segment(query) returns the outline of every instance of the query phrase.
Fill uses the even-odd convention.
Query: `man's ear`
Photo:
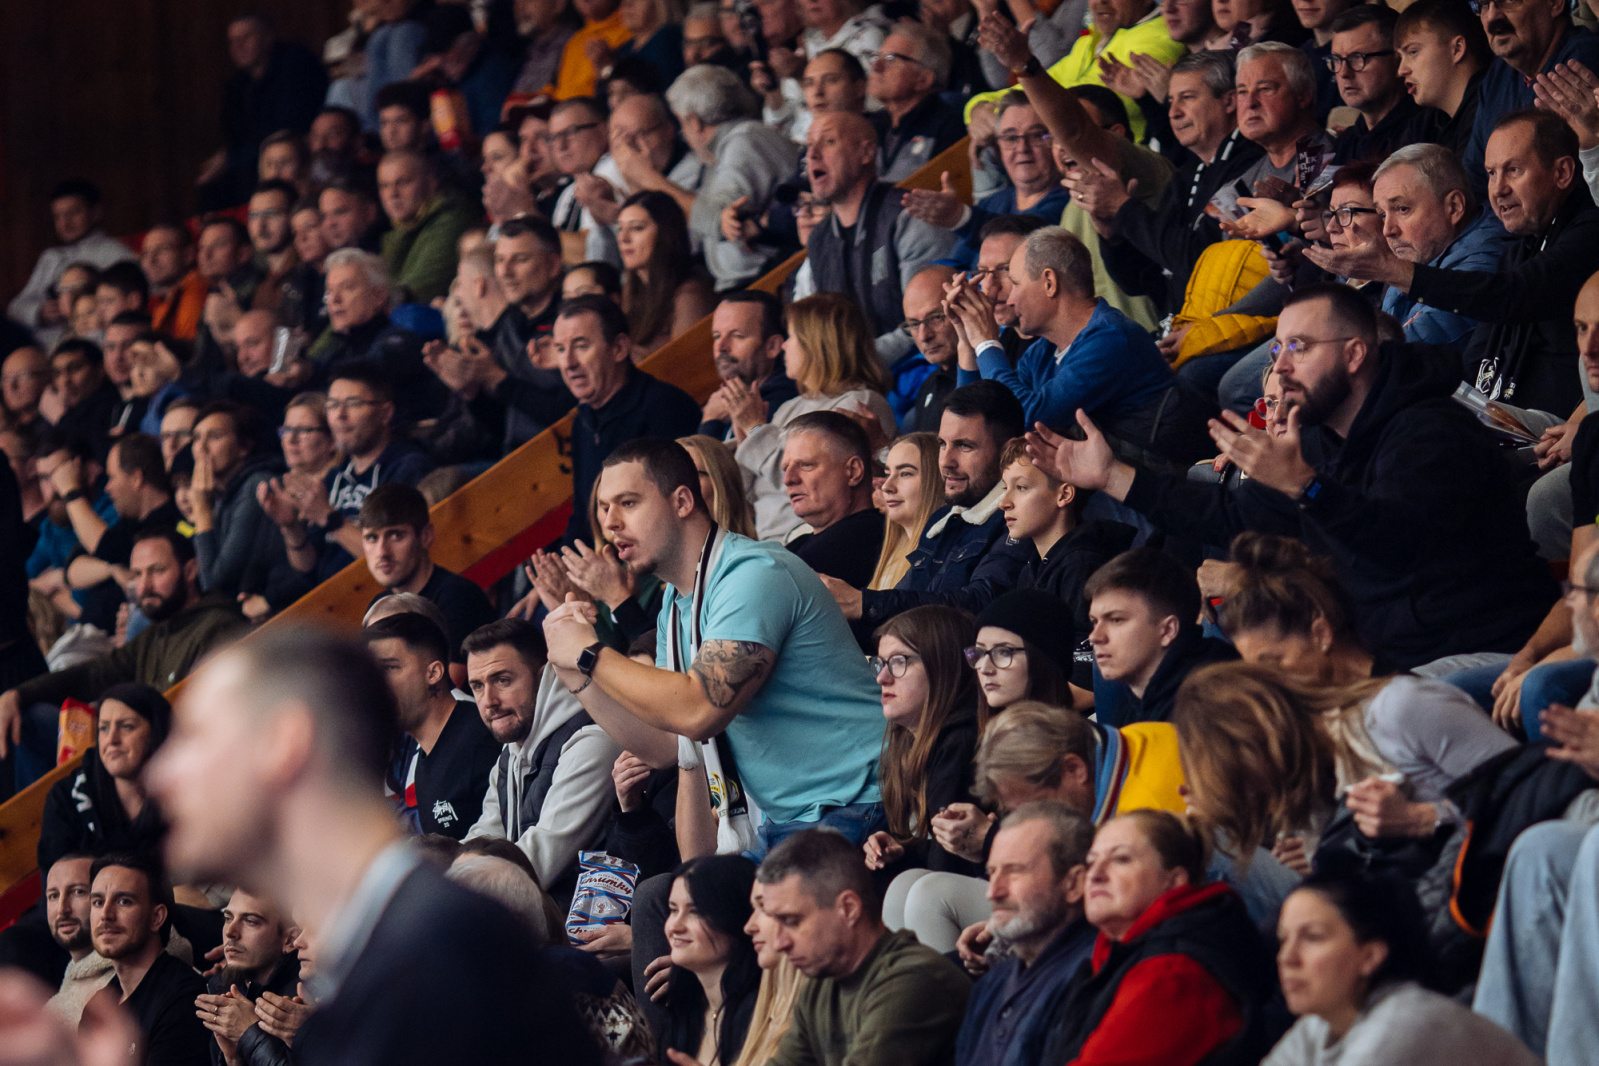
[[[446,663],[435,661],[428,664],[425,670],[425,679],[430,688],[441,683],[449,681],[449,669]]]
[[[198,584],[198,563],[197,559],[189,559],[183,565],[183,573],[184,579],[187,584]]]
[[[845,465],[848,475],[848,483],[851,488],[858,487],[866,479],[867,473],[866,466],[858,456],[851,456],[846,460]]]
[[[1236,116],[1237,110],[1237,97],[1236,90],[1228,90],[1221,98],[1225,113],[1231,116]]]
[[[864,904],[860,897],[855,891],[847,889],[840,892],[834,903],[833,908],[848,924],[853,925],[860,923],[864,917]]]
[[[423,526],[419,532],[419,539],[425,551],[429,551],[434,543],[436,535],[436,530],[432,523],[430,522]]]
[[[614,344],[613,356],[616,363],[620,365],[631,360],[633,345],[630,337],[625,334],[619,334]]]
[[[167,908],[164,904],[156,903],[152,908],[150,916],[150,931],[158,933],[160,929],[166,922],[168,914]]]
[[[1576,159],[1570,156],[1562,156],[1556,159],[1554,166],[1556,185],[1562,189],[1569,188],[1579,173]]]
[[[1069,870],[1064,881],[1065,896],[1067,904],[1075,906],[1081,904],[1086,893],[1086,880],[1087,868],[1085,864],[1078,864]]]
[[[1180,634],[1185,623],[1175,615],[1169,615],[1161,620],[1158,627],[1160,644],[1162,648],[1168,648],[1173,644]]]
[[[294,951],[294,945],[299,936],[300,932],[299,927],[290,925],[282,926],[282,952],[287,953]]]
[[[1358,373],[1375,354],[1373,345],[1368,345],[1363,338],[1355,337],[1346,342],[1344,351],[1348,372],[1352,375]]]

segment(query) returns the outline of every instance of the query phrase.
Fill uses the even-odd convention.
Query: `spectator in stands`
[[[911,559],[910,569],[893,589],[859,590],[835,581],[825,582],[847,617],[876,625],[912,606],[935,602],[977,611],[1012,585],[1033,552],[1030,544],[1014,544],[1004,533],[1004,519],[997,506],[1002,492],[1000,458],[1006,443],[1022,433],[1021,404],[999,383],[981,382],[953,391],[945,403],[939,434],[939,462],[944,484],[945,507],[935,512]]]
[[[944,504],[943,480],[938,476],[939,448],[937,433],[918,432],[905,435],[894,442],[886,452],[884,477],[880,489],[884,514],[887,521],[882,551],[871,581],[866,587],[872,589],[893,588],[909,570],[911,553],[917,548],[931,515]]]
[[[637,437],[686,435],[698,425],[700,409],[686,393],[636,368],[627,322],[620,308],[608,298],[590,296],[561,303],[555,325],[555,351],[565,386],[579,403],[573,430],[573,514],[567,533],[569,541],[588,535],[586,519],[589,497],[604,460],[618,446]]]
[[[999,717],[1008,707],[1027,699],[1064,707],[1089,704],[1088,693],[1072,690],[1074,649],[1082,638],[1075,630],[1072,615],[1064,603],[1039,590],[1012,590],[996,598],[977,615],[975,641],[964,653],[977,678],[981,709],[987,718]]]
[[[1093,825],[1086,817],[1060,802],[1041,801],[1019,805],[1001,822],[988,857],[988,893],[994,912],[984,932],[1002,955],[974,985],[956,1045],[955,1062],[960,1066],[982,1063],[1033,1063],[1051,1022],[1051,1007],[1092,951],[1095,930],[1083,917],[1085,863],[1093,841]]]
[[[1390,664],[1411,667],[1457,651],[1514,649],[1538,626],[1540,609],[1554,597],[1510,494],[1508,471],[1488,436],[1446,398],[1458,382],[1454,371],[1429,377],[1421,355],[1391,344],[1379,351],[1371,306],[1343,286],[1314,286],[1294,292],[1277,322],[1279,357],[1275,368],[1286,397],[1300,407],[1292,430],[1271,440],[1228,411],[1214,431],[1221,449],[1245,470],[1265,475],[1237,492],[1186,485],[1114,460],[1101,435],[1083,418],[1090,441],[1079,446],[1046,431],[1035,435],[1034,461],[1079,488],[1103,489],[1163,526],[1173,521],[1188,534],[1218,545],[1244,529],[1300,536],[1314,552],[1338,559],[1340,579],[1357,604],[1357,631]],[[1372,540],[1366,527],[1374,508],[1398,522],[1408,530],[1403,538]],[[1452,442],[1444,452],[1429,451],[1422,443],[1433,432]],[[1334,467],[1324,448],[1338,447],[1344,457],[1366,456]],[[1302,501],[1295,514],[1283,512],[1283,499]],[[1427,618],[1451,618],[1447,634]]]
[[[246,882],[311,929],[336,929],[336,917],[377,879],[391,887],[371,913],[364,948],[351,949],[332,936],[316,938],[316,967],[321,976],[344,975],[311,1016],[293,1036],[294,1051],[308,1062],[397,1063],[459,1058],[486,1061],[529,1055],[546,1062],[597,1063],[564,993],[548,984],[530,937],[498,906],[448,884],[406,846],[380,787],[396,723],[394,704],[381,671],[361,645],[320,631],[270,630],[212,660],[187,688],[176,710],[173,736],[150,767],[150,788],[173,823],[164,848],[179,876],[199,882]],[[391,980],[399,972],[457,975],[425,987]]]
[[[357,248],[373,252],[378,248],[381,213],[379,202],[373,191],[364,185],[346,179],[329,184],[318,194],[317,202],[321,216],[322,235],[330,253],[346,248]]]
[[[699,434],[740,444],[744,435],[798,394],[796,382],[788,376],[781,358],[786,337],[785,314],[780,300],[769,293],[748,289],[723,294],[712,316],[712,352],[722,385],[710,398],[703,409]]]
[[[782,476],[792,511],[810,531],[787,541],[790,549],[816,571],[855,587],[869,582],[882,547],[886,519],[872,504],[874,455],[867,435],[858,422],[836,411],[812,411],[790,422],[782,459]]]
[[[306,137],[306,145],[312,159],[312,180],[325,185],[334,176],[352,172],[358,165],[358,159],[362,151],[360,117],[351,109],[335,106],[324,106],[310,124]]]
[[[159,440],[161,444],[163,459],[170,474],[176,456],[192,444],[193,432],[201,405],[191,398],[183,397],[172,402],[162,416]]]
[[[16,349],[0,360],[0,405],[12,428],[35,426],[41,418],[39,407],[40,401],[51,383],[52,376],[50,362],[40,348],[27,344]]]
[[[392,482],[374,487],[361,502],[358,523],[367,568],[373,579],[384,589],[373,600],[395,593],[412,592],[437,605],[445,617],[445,631],[454,661],[460,661],[458,652],[465,637],[494,619],[496,613],[481,589],[469,580],[433,563],[429,554],[435,536],[424,497],[413,486]]]
[[[148,1061],[196,1066],[209,1063],[210,1034],[198,1019],[194,1001],[207,989],[204,981],[193,969],[164,951],[173,893],[155,859],[131,853],[111,853],[96,859],[92,867],[91,908],[95,952],[111,961],[114,974],[107,986],[114,1002],[124,1005],[139,1027],[141,1049]]]
[[[458,237],[476,221],[476,210],[440,190],[433,164],[418,151],[389,151],[378,165],[378,194],[391,226],[382,241],[382,254],[393,284],[405,290],[409,301],[428,303],[445,295],[456,272]]]
[[[953,230],[961,242],[950,257],[959,269],[975,267],[982,228],[995,217],[1029,214],[1056,224],[1071,195],[1061,184],[1048,131],[1024,92],[1012,92],[1001,97],[997,106],[997,140],[1001,164],[1009,183],[969,207],[960,202],[951,185],[936,193],[925,190],[907,190],[904,197],[905,211],[926,222]]]
[[[269,902],[235,888],[222,912],[222,965],[206,982],[206,993],[195,999],[196,1012],[216,1040],[210,1051],[213,1066],[239,1062],[256,1062],[267,1047],[280,1056],[289,1054],[288,1045],[260,1031],[254,1005],[266,991],[285,998],[294,996],[299,982],[299,963],[292,950],[299,933]],[[254,1027],[257,1032],[250,1045],[254,1054],[242,1053],[246,1033]]]
[[[102,468],[87,440],[64,430],[52,429],[40,434],[32,450],[32,474],[25,468],[23,473],[35,486],[41,511],[34,521],[35,542],[27,557],[26,570],[31,587],[47,595],[68,618],[75,618],[80,612],[83,598],[66,587],[66,568],[80,546],[69,512],[70,503],[62,498],[55,489],[54,476],[58,467],[75,464],[82,472],[81,481],[93,494],[89,499],[91,510],[107,524],[115,518],[115,510],[108,494],[98,488]]]
[[[803,144],[810,125],[816,115],[832,111],[848,112],[861,114],[865,112],[868,74],[862,60],[842,49],[828,48],[814,54],[804,63],[799,83],[787,78],[780,84],[771,77],[769,70],[755,68],[761,72],[752,77],[752,85],[764,98],[763,118],[766,124],[785,133],[798,144]],[[792,98],[788,95],[791,85],[799,90]],[[781,10],[792,12],[793,7],[783,6]]]
[[[294,232],[290,224],[291,211],[299,195],[293,185],[276,179],[259,184],[250,198],[247,218],[250,237],[262,279],[252,302],[253,307],[277,310],[283,303],[283,286],[287,277],[300,263],[294,244]]]
[[[1297,48],[1277,42],[1262,42],[1239,51],[1236,63],[1236,96],[1237,126],[1243,136],[1260,147],[1265,154],[1241,174],[1241,180],[1252,189],[1262,177],[1276,177],[1297,187],[1302,179],[1298,173],[1298,147],[1303,140],[1308,159],[1313,152],[1317,158],[1332,151],[1332,139],[1322,131],[1315,110],[1316,84],[1309,58]]]
[[[594,186],[581,180],[581,176],[592,175],[596,166],[607,154],[609,135],[605,106],[599,101],[587,95],[571,99],[565,99],[552,110],[545,140],[556,168],[563,177],[572,179],[560,194],[550,214],[551,223],[562,233],[595,232],[600,224],[580,198],[588,198],[585,190],[599,191]]]
[[[111,964],[94,952],[90,898],[93,855],[71,852],[58,858],[50,866],[42,868],[46,921],[53,941],[70,956],[58,990],[51,998],[50,1007],[62,1015],[73,1028],[79,1023],[85,1003],[106,984],[111,975]]]
[[[1201,598],[1192,570],[1166,553],[1147,546],[1122,553],[1092,575],[1083,590],[1089,601],[1090,641],[1098,674],[1107,680],[1125,685],[1137,702],[1132,706],[1097,708],[1101,718],[1110,713],[1115,724],[1168,721],[1179,688],[1190,673],[1207,664],[1233,659],[1237,655],[1225,642],[1203,634],[1198,622]]]
[[[392,289],[386,265],[380,257],[355,249],[341,249],[328,256],[326,282],[329,329],[310,350],[315,370],[314,380],[328,385],[329,392],[338,373],[348,362],[369,361],[378,364],[391,381],[397,413],[404,424],[435,415],[441,410],[447,390],[424,365],[417,336],[391,321],[388,314]]]
[[[483,721],[503,749],[488,777],[480,815],[465,838],[502,837],[516,843],[533,863],[540,883],[557,901],[567,902],[575,885],[578,852],[597,843],[612,799],[610,769],[621,750],[556,677],[540,629],[520,619],[506,619],[480,627],[464,641],[470,685]]]
[[[883,182],[895,183],[904,180],[964,136],[964,122],[958,110],[939,96],[950,79],[950,45],[946,34],[909,20],[893,27],[870,62],[866,94],[880,103],[886,122],[877,161],[877,172]]]
[[[95,291],[95,298],[101,329],[105,330],[118,315],[124,312],[144,313],[148,317],[146,306],[150,287],[138,262],[131,260],[122,260],[107,267],[100,274]]]
[[[1395,48],[1394,29],[1398,15],[1390,9],[1376,5],[1356,5],[1332,20],[1333,37],[1327,63],[1333,70],[1343,103],[1360,113],[1354,124],[1337,136],[1334,159],[1340,163],[1361,160],[1380,161],[1404,145],[1431,141],[1441,132],[1441,113],[1423,108],[1408,95],[1398,74],[1399,57]]]
[[[785,373],[797,385],[799,394],[770,413],[769,419],[747,402],[740,418],[754,420],[734,452],[749,485],[757,532],[762,539],[783,539],[800,523],[790,506],[781,471],[782,451],[787,427],[799,416],[816,410],[855,410],[864,422],[874,422],[883,437],[892,437],[895,425],[892,412],[883,396],[884,376],[872,348],[872,333],[858,305],[844,294],[820,293],[791,304],[787,312],[788,335],[782,346]]]
[[[878,360],[890,367],[911,350],[911,340],[901,330],[904,286],[927,264],[948,255],[954,248],[954,235],[921,221],[903,209],[904,192],[876,178],[877,139],[870,123],[861,116],[834,112],[815,119],[808,132],[805,170],[815,197],[832,206],[831,218],[817,225],[807,249],[817,290],[844,294],[859,302],[875,337]],[[886,267],[872,267],[886,253]]]
[[[421,81],[399,80],[377,90],[373,106],[376,114],[380,148],[385,152],[407,151],[427,154],[433,147],[430,108],[430,89]]]
[[[882,923],[879,904],[868,873],[853,846],[836,834],[808,830],[792,837],[768,853],[757,876],[762,886],[762,908],[778,922],[773,945],[810,979],[795,1004],[792,1024],[771,1062],[784,1066],[810,1062],[887,1059],[908,1064],[946,1062],[966,1005],[970,984],[957,967],[904,931],[889,933]]]
[[[1096,835],[1087,859],[1085,915],[1099,931],[1093,956],[1092,979],[1076,982],[1066,993],[1044,1048],[1044,1061],[1065,1061],[1079,1056],[1145,1054],[1164,1061],[1225,1050],[1248,1057],[1263,1054],[1278,1034],[1267,1006],[1274,985],[1269,952],[1234,891],[1223,884],[1205,884],[1204,845],[1194,831],[1169,811],[1137,811],[1104,824]],[[1180,932],[1186,934],[1179,945],[1169,939]],[[1112,952],[1113,944],[1130,949]]]
[[[952,317],[943,307],[944,288],[954,277],[954,269],[944,264],[933,264],[918,272],[905,287],[902,304],[905,318],[901,328],[912,337],[917,353],[930,369],[909,401],[907,410],[901,413],[901,421],[908,432],[936,432],[944,400],[957,386],[957,351],[959,336]]]
[[[582,0],[573,4],[577,13],[582,16],[582,26],[567,42],[563,49],[556,77],[554,97],[560,101],[593,96],[599,79],[599,68],[590,54],[591,44],[597,54],[603,54],[623,46],[632,36],[624,20],[617,0]]]
[[[362,634],[379,667],[385,672],[398,709],[400,729],[405,733],[387,788],[396,795],[403,816],[420,831],[460,839],[478,822],[482,809],[484,783],[500,754],[500,745],[470,702],[456,700],[451,691],[450,664],[455,657],[444,631],[421,614],[403,613],[388,616],[365,626]]]
[[[200,586],[207,591],[218,591],[232,596],[263,591],[266,583],[262,570],[272,565],[276,555],[275,535],[257,500],[258,488],[279,471],[278,457],[258,447],[256,417],[247,407],[220,400],[200,410],[194,433],[195,468],[191,485]]]
[[[1463,160],[1474,129],[1484,74],[1494,57],[1479,16],[1446,0],[1426,0],[1401,13],[1392,33],[1399,59],[1398,74],[1417,105],[1442,111],[1447,119],[1434,140],[1452,152],[1457,161]]]
[[[18,735],[22,713],[40,703],[52,705],[48,715],[48,735],[34,750],[54,749],[55,710],[66,697],[91,702],[112,685],[133,680],[164,689],[181,680],[204,654],[240,636],[244,624],[233,597],[219,592],[199,593],[198,568],[190,541],[169,528],[151,527],[136,534],[129,566],[134,602],[151,624],[135,637],[103,657],[33,679],[0,696],[0,758]]]
[[[629,569],[641,576],[654,572],[669,583],[655,670],[596,643],[593,605],[569,601],[546,618],[552,662],[589,711],[621,745],[654,767],[667,766],[678,757],[675,733],[700,742],[713,775],[730,773],[730,761],[710,758],[719,743],[729,745],[740,785],[764,814],[758,833],[733,810],[724,810],[721,834],[744,849],[763,850],[789,834],[817,822],[837,828],[858,843],[881,825],[881,807],[870,761],[881,736],[880,712],[872,679],[841,616],[825,610],[826,592],[810,569],[783,547],[716,531],[707,513],[693,465],[681,446],[656,439],[626,444],[609,455],[598,488],[600,521]],[[839,742],[827,753],[797,740],[822,727]],[[685,614],[690,611],[700,619],[690,630]],[[693,575],[708,568],[708,577],[697,583]]]
[[[201,220],[197,241],[196,266],[209,285],[203,321],[213,335],[224,341],[238,315],[249,308],[261,275],[254,263],[253,250],[248,229],[244,223],[229,215],[208,215]]]
[[[685,216],[677,202],[665,193],[646,191],[634,194],[623,202],[616,224],[618,245],[623,269],[623,306],[629,318],[629,333],[636,338],[640,357],[651,353],[710,314],[715,302],[708,279],[697,270]]]
[[[660,1039],[661,1050],[718,1066],[731,1066],[740,1061],[761,981],[761,971],[747,927],[753,910],[750,900],[757,867],[741,855],[708,855],[689,860],[674,870],[665,931],[671,945],[672,970],[665,989],[668,1021]]]
[[[159,224],[145,233],[139,261],[149,285],[148,309],[152,319],[152,328],[176,339],[193,340],[200,322],[207,290],[207,282],[194,267],[195,247],[187,227],[181,224]]]
[[[553,361],[548,367],[533,358],[532,341],[548,339],[559,303],[562,266],[560,237],[548,223],[536,218],[517,218],[502,222],[499,240],[494,243],[494,271],[504,297],[515,312],[495,321],[493,350],[500,365],[510,373],[523,374],[532,369],[554,370]]]
[[[1496,272],[1447,270],[1399,258],[1383,240],[1337,253],[1308,248],[1306,256],[1324,269],[1383,282],[1416,301],[1480,321],[1467,350],[1467,367],[1475,366],[1475,386],[1489,396],[1541,414],[1529,426],[1535,433],[1566,420],[1582,398],[1579,377],[1572,372],[1576,338],[1569,316],[1580,287],[1599,266],[1599,251],[1592,237],[1599,226],[1599,212],[1580,177],[1576,135],[1564,121],[1546,111],[1528,110],[1502,116],[1488,141],[1487,164],[1494,174],[1490,184],[1493,209],[1512,239]]]
[[[322,215],[314,197],[298,201],[289,215],[293,244],[299,263],[283,281],[283,301],[279,314],[288,326],[305,330],[308,335],[319,335],[326,326],[323,296],[325,260],[331,249],[326,241],[322,225]]]
[[[55,238],[60,242],[42,253],[22,290],[9,302],[7,315],[27,327],[60,327],[65,321],[58,304],[52,297],[56,286],[69,266],[81,262],[103,269],[116,262],[135,258],[132,252],[120,241],[107,235],[99,226],[103,215],[100,189],[87,181],[73,179],[59,183],[52,191],[49,202]]]

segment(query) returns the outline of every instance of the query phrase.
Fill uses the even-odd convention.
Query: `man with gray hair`
[[[999,339],[991,300],[966,276],[958,277],[948,303],[963,335],[957,384],[964,385],[981,379],[1001,381],[1022,402],[1028,426],[1040,422],[1062,429],[1074,423],[1080,410],[1124,444],[1174,462],[1190,462],[1206,449],[1205,418],[1211,413],[1199,398],[1181,387],[1147,331],[1096,295],[1090,257],[1084,244],[1061,227],[1047,227],[1031,233],[1013,255],[1009,265],[1011,291],[1007,301],[1017,314],[1020,333],[1037,338],[1012,369]]]
[[[957,1066],[1033,1062],[1048,1031],[1059,992],[1090,956],[1097,931],[1084,919],[1085,861],[1095,833],[1092,821],[1059,801],[1045,800],[1023,804],[1004,818],[989,850],[987,896],[994,908],[991,920],[969,928],[962,938],[960,955],[970,971],[984,975],[974,985],[956,1045]],[[974,949],[988,942],[987,955],[977,955]]]
[[[393,383],[398,419],[407,423],[437,415],[443,408],[449,392],[424,363],[420,337],[390,321],[388,312],[392,293],[389,273],[382,257],[354,248],[342,248],[326,258],[326,303],[330,326],[312,346],[313,378],[310,387],[324,391],[337,370],[350,363],[370,361],[378,365]]]
[[[1315,109],[1317,85],[1309,57],[1299,47],[1268,41],[1247,46],[1238,53],[1235,74],[1237,126],[1244,137],[1261,146],[1266,155],[1240,177],[1252,190],[1260,179],[1273,176],[1297,187],[1319,174],[1323,157],[1331,157],[1334,142],[1318,122]]]
[[[893,184],[908,178],[937,155],[965,136],[965,123],[960,110],[943,101],[939,94],[948,81],[952,50],[947,35],[909,20],[897,23],[884,41],[881,50],[870,55],[866,93],[882,105],[880,117],[887,119],[878,156],[879,179]]]
[[[819,574],[825,574],[856,587],[865,587],[872,579],[885,532],[885,518],[873,506],[873,452],[866,432],[857,421],[836,411],[812,411],[791,421],[782,459],[783,486],[796,517],[811,530],[788,541],[789,548]]]

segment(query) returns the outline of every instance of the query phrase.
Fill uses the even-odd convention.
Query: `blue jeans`
[[[1584,695],[1592,679],[1596,664],[1594,660],[1581,658],[1540,665],[1528,672],[1523,679],[1519,700],[1522,725],[1529,743],[1541,739],[1539,719],[1543,710],[1555,702],[1572,707]],[[1503,672],[1503,665],[1494,664],[1469,669],[1445,676],[1443,680],[1466,692],[1487,712],[1493,708],[1492,685]]]
[[[1217,401],[1219,386],[1223,379],[1238,362],[1251,353],[1249,347],[1235,350],[1193,357],[1183,363],[1176,371],[1176,377],[1209,401]]]
[[[1241,415],[1247,415],[1263,392],[1263,374],[1273,361],[1269,350],[1275,338],[1269,338],[1259,346],[1238,358],[1222,377],[1217,387],[1217,399],[1223,410],[1231,410]]]
[[[856,845],[863,845],[867,837],[875,832],[887,829],[886,816],[880,802],[852,804],[840,807],[828,808],[818,821],[798,821],[779,823],[764,820],[758,829],[760,844],[759,850],[743,853],[753,861],[760,862],[769,850],[788,837],[803,830],[822,827],[836,830]]]

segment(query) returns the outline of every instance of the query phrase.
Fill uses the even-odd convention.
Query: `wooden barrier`
[[[523,445],[430,510],[436,536],[430,555],[435,564],[465,575],[484,588],[505,575],[534,550],[559,536],[571,512],[570,442],[572,414]],[[0,924],[1,928],[33,901],[24,884],[37,872],[35,853],[45,797],[51,785],[77,766],[76,760],[59,767],[0,807]],[[355,628],[379,588],[359,559],[311,591],[264,624],[269,626],[317,624],[339,628]],[[703,403],[720,383],[710,354],[711,321],[708,316],[656,351],[641,364],[642,369],[682,389]],[[939,191],[942,173],[948,171],[962,199],[970,201],[971,177],[965,139],[929,162],[899,186]],[[801,251],[750,286],[774,293],[805,258]]]

